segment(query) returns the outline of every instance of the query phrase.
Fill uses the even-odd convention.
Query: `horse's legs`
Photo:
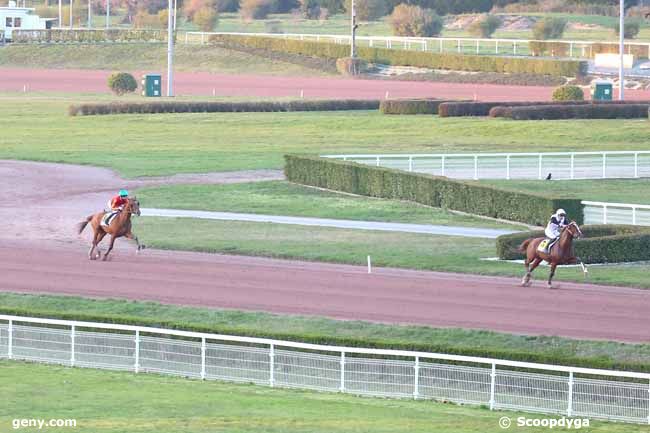
[[[138,237],[134,235],[130,230],[125,236],[126,238],[131,239],[135,241],[137,245],[137,252],[139,252],[141,250],[146,248],[146,245],[142,244],[139,243],[139,241]]]
[[[93,237],[93,238],[90,249],[88,253],[89,258],[90,260],[94,260],[100,256],[101,254],[100,252],[98,256],[93,255],[96,248],[97,249],[99,253],[98,245],[101,241],[105,235],[106,233],[102,231],[95,231]]]
[[[532,272],[538,267],[542,260],[538,257],[535,257],[531,263],[527,265],[526,266],[527,272],[522,281],[522,286],[527,287],[525,286],[530,286],[532,277]]]
[[[556,263],[551,263],[551,268],[547,284],[548,288],[553,288],[552,283],[552,279],[555,273],[555,272],[557,265]]]
[[[108,249],[104,255],[103,257],[103,261],[106,261],[110,252],[112,251],[116,237],[113,235],[111,235],[110,243]]]

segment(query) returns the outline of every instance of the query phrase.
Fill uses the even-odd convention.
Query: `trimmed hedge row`
[[[274,339],[325,345],[366,348],[405,350],[471,356],[558,365],[573,366],[589,368],[643,372],[650,372],[650,363],[617,361],[601,357],[586,356],[582,357],[569,356],[556,350],[544,353],[504,348],[462,347],[432,342],[427,344],[423,343],[405,343],[398,341],[385,341],[378,339],[366,339],[325,334],[304,333],[287,331],[283,333],[263,330],[250,331],[235,327],[230,327],[219,324],[204,326],[166,318],[152,319],[126,314],[90,314],[83,312],[74,312],[33,309],[8,308],[0,306],[0,313],[10,315],[115,324],[152,327],[227,335],[232,335]]]
[[[438,114],[438,108],[441,103],[451,102],[447,100],[425,99],[397,99],[393,100],[382,100],[379,107],[382,114],[410,115],[415,114],[429,114],[433,115]]]
[[[528,106],[508,107],[504,110],[498,110],[493,113],[495,117],[506,117],[515,120],[546,120],[569,119],[616,119],[621,118],[626,119],[643,118],[647,118],[650,104],[640,104],[588,104],[568,106],[562,105]]]
[[[529,44],[529,49],[533,56],[544,56],[569,57],[571,53],[569,44],[565,42],[549,41],[531,41]],[[587,46],[585,50],[587,57],[594,58],[596,54],[607,53],[614,53],[618,54],[620,46],[616,43],[596,43]],[[625,44],[624,52],[640,58],[646,58],[649,54],[647,46],[627,44]],[[582,47],[573,46],[573,54],[582,53]]]
[[[411,201],[434,207],[444,208],[479,215],[537,225],[545,224],[548,218],[557,208],[563,208],[581,224],[583,217],[583,207],[579,199],[563,199],[502,189],[418,173],[414,173],[313,156],[285,155],[285,176],[291,182],[366,196]]]
[[[115,29],[107,29],[105,30],[14,30],[12,34],[13,42],[18,43],[87,43],[110,42],[167,42],[167,31],[157,30],[137,30]]]
[[[364,47],[358,47],[357,54],[362,59],[372,63],[451,70],[467,71],[532,74],[573,77],[585,75],[587,70],[587,62],[570,60],[519,58],[514,57],[425,52],[412,50],[404,50]],[[231,44],[273,51],[278,51],[311,56],[338,59],[349,55],[349,45],[327,43],[268,37],[242,36],[232,35],[214,35],[209,38],[210,43],[221,44]]]
[[[586,263],[613,263],[643,261],[650,260],[650,228],[646,227],[623,225],[590,225],[582,227],[582,231],[585,237],[576,241],[575,246],[575,254]],[[515,260],[524,258],[524,254],[518,252],[517,249],[522,242],[528,238],[545,236],[543,231],[534,231],[498,236],[496,243],[498,258],[505,260]]]
[[[440,104],[438,114],[442,117],[480,116],[482,116],[503,117],[495,114],[504,112],[501,110],[496,110],[494,116],[489,113],[496,107],[522,107],[545,106],[554,106],[593,105],[619,105],[642,104],[650,104],[648,101],[528,101],[474,102],[451,101]]]
[[[248,112],[280,112],[303,111],[332,111],[355,110],[375,110],[379,108],[379,100],[314,100],[308,101],[300,100],[298,101],[276,102],[163,102],[137,103],[103,103],[70,105],[69,110],[70,116],[84,115],[131,114],[172,113]]]

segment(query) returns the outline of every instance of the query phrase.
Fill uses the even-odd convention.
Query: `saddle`
[[[552,240],[548,238],[545,238],[539,245],[537,249],[538,251],[543,253],[548,254],[550,253],[551,249],[555,244],[559,238],[557,239]]]
[[[114,211],[112,211],[105,213],[105,214],[102,218],[101,222],[101,226],[108,227],[113,219],[121,212],[118,210]]]

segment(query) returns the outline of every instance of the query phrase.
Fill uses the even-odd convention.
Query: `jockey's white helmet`
[[[560,208],[556,211],[556,215],[561,216],[563,215],[566,216],[566,212],[565,210]]]

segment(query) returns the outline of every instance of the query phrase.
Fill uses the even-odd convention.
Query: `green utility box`
[[[162,80],[160,74],[147,74],[142,76],[142,95],[146,97],[160,97],[162,94],[161,90],[162,86]]]
[[[592,91],[592,100],[613,100],[613,86],[612,82],[608,81],[596,81],[593,86]]]

